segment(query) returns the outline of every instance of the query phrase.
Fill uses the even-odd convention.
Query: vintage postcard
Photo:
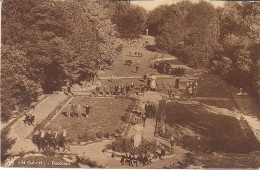
[[[121,0],[2,0],[1,5],[1,167],[58,168],[77,168],[160,169],[164,168],[181,169],[233,168],[260,169],[260,37],[260,1],[168,0],[142,1]]]

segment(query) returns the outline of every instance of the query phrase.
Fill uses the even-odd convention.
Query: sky
[[[136,1],[131,1],[132,4],[141,6],[145,9],[149,11],[154,9],[155,8],[160,5],[169,4],[175,3],[181,0],[158,0],[144,1],[134,0]],[[217,7],[222,6],[224,5],[225,1],[210,1],[213,5]],[[195,2],[200,0],[192,0],[192,2]]]

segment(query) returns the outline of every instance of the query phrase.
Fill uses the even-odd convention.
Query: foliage
[[[162,28],[166,19],[167,19],[166,10],[167,12],[168,6],[166,5],[161,5],[156,8],[148,13],[147,20],[147,27],[149,30],[149,35],[153,36],[157,36],[162,30]]]
[[[165,20],[160,33],[156,38],[156,42],[159,48],[163,49],[171,53],[180,54],[182,60],[191,66],[196,67],[201,67],[205,66],[211,57],[215,49],[218,45],[217,41],[218,29],[218,17],[217,13],[214,8],[211,4],[203,1],[194,4],[188,1],[184,1],[179,3],[171,5],[167,9],[163,14],[168,16]]]
[[[8,137],[9,129],[7,130],[1,131],[1,162],[3,163],[10,155],[8,154],[8,150],[11,149],[12,145],[15,143],[15,139],[12,139]]]
[[[131,152],[133,148],[133,141],[131,139],[122,137],[121,136],[119,137],[114,141],[113,140],[112,144],[107,146],[107,149],[110,149],[117,152]]]
[[[84,165],[88,165],[90,168],[104,168],[102,166],[98,165],[96,161],[91,161],[90,159],[83,156],[76,156],[77,162],[78,163],[80,163]]]
[[[260,52],[259,50],[260,48],[260,30],[259,28],[260,24],[259,20],[260,8],[260,3],[250,3],[230,2],[225,5],[221,13],[220,18],[220,35],[219,40],[222,44],[223,48],[217,52],[212,61],[210,70],[214,73],[216,73],[222,76],[231,83],[244,88],[255,94],[255,90],[257,87],[257,78],[258,74],[257,70]]]
[[[122,12],[116,12],[112,17],[112,22],[116,24],[118,33],[120,38],[128,38],[132,39],[137,38],[143,33],[145,32],[147,15],[145,10],[142,7],[131,5],[129,6],[128,6],[123,10],[120,11]]]
[[[32,1],[30,0],[8,0],[3,2],[2,7],[2,90],[2,120],[8,120],[16,106],[26,106],[37,99],[42,92],[49,93],[60,90],[67,82],[78,82],[80,77],[91,74],[98,69],[100,64],[105,64],[106,60],[112,58],[118,54],[121,49],[115,39],[116,35],[115,27],[102,4],[89,1],[74,1],[70,0],[62,1],[48,0],[43,2],[39,0]]]
[[[185,63],[196,68],[202,68],[215,74],[219,75],[230,83],[238,87],[243,87],[256,96],[257,96],[255,92],[257,88],[258,74],[257,68],[259,67],[260,50],[260,21],[260,4],[256,2],[251,3],[243,2],[226,2],[223,8],[214,8],[210,3],[203,1],[197,3],[193,3],[189,1],[183,1],[178,3],[167,6],[162,6],[157,8],[148,14],[148,26],[156,28],[154,35],[156,35],[156,43],[157,47],[177,56]]]

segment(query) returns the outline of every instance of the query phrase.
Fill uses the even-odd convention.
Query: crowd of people
[[[134,166],[138,167],[138,164],[146,165],[152,162],[152,158],[150,154],[146,153],[145,154],[141,154],[137,155],[132,153],[126,153],[124,156],[123,154],[120,161],[122,166],[123,165],[126,163],[130,166]]]
[[[67,137],[66,130],[63,130],[62,134],[57,131],[45,130],[39,130],[41,131],[36,131],[34,135],[33,136],[33,141],[38,147],[38,149],[39,151],[44,150],[48,148],[52,148],[59,151],[61,147],[62,149],[63,147],[63,153],[66,149],[70,150],[70,148],[68,144],[67,143]]]
[[[129,95],[129,92],[134,90],[135,85],[134,84],[133,82],[130,84],[127,83],[126,85],[123,84],[119,85],[121,84],[110,85],[108,88],[105,84],[102,90],[100,86],[97,86],[95,91],[94,94],[97,95]]]
[[[126,153],[126,154],[121,156],[121,160],[120,161],[121,165],[125,165],[125,162],[128,165],[133,167],[134,166],[138,167],[138,164],[144,166],[149,164],[152,163],[153,158],[151,153],[148,151],[147,151],[144,153],[137,154],[131,153]],[[157,155],[159,159],[159,160],[163,160],[166,153],[166,149],[163,147],[161,147],[159,152],[157,151],[152,151],[155,153],[152,155]]]

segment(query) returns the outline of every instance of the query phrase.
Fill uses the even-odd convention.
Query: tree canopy
[[[242,87],[249,90],[255,90],[257,87],[257,64],[260,57],[259,55],[260,19],[260,4],[256,2],[249,3],[245,2],[226,2],[223,8],[214,8],[210,3],[203,1],[196,3],[192,3],[189,1],[184,1],[167,6],[161,6],[152,11],[148,15],[148,27],[154,27],[153,33],[156,37],[156,43],[157,47],[168,52],[178,56],[183,62],[193,67],[203,69],[222,76],[224,78],[229,82],[239,87]]]
[[[96,71],[98,66],[119,53],[118,48],[119,45],[116,40],[116,27],[111,21],[108,12],[102,3],[81,0],[77,1],[70,0],[60,1],[51,0],[43,1],[37,0],[33,1],[29,0],[5,0],[2,5],[2,102],[2,120],[8,120],[16,106],[28,105],[38,97],[42,93],[50,93],[53,91],[60,90],[63,85],[68,81],[76,81],[82,72],[88,73]]]

